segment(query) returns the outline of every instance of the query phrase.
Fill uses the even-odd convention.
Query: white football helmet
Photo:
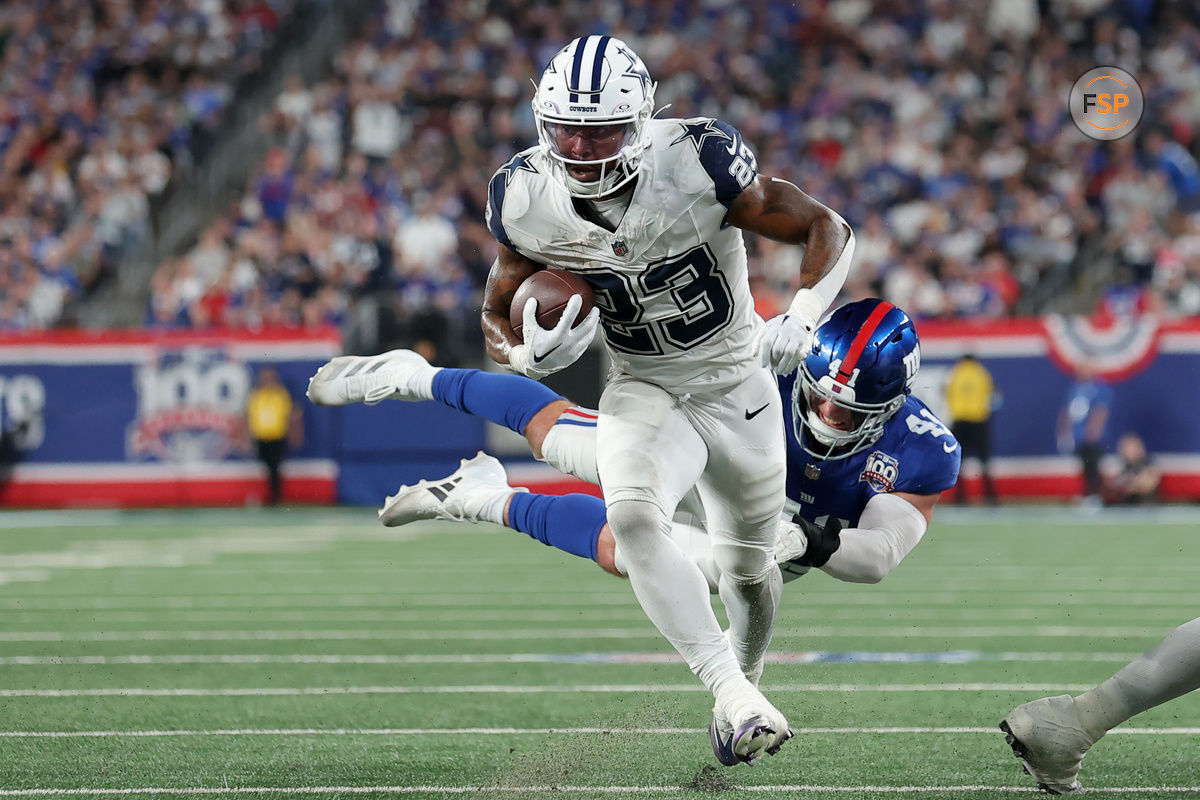
[[[575,197],[596,198],[611,195],[635,178],[649,140],[646,125],[652,113],[655,85],[640,58],[622,40],[606,35],[592,35],[576,39],[552,57],[537,86],[532,105],[538,124],[539,143],[570,193]]]

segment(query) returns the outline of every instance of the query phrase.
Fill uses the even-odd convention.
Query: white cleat
[[[434,368],[420,355],[410,350],[398,349],[374,356],[343,356],[334,358],[324,365],[310,378],[306,394],[313,403],[324,406],[338,406],[358,402],[373,405],[390,398],[415,401],[432,399],[430,388]]]
[[[1036,700],[1016,707],[999,725],[1015,755],[1022,760],[1026,770],[1037,782],[1039,788],[1052,794],[1068,794],[1081,791],[1082,787],[1077,778],[1083,757],[1095,741],[1083,730],[1070,695],[1062,695]]]
[[[509,496],[516,492],[529,492],[524,488],[514,488],[508,484],[506,472],[498,460],[480,451],[472,459],[460,461],[460,468],[447,477],[437,480],[421,480],[417,484],[401,486],[395,495],[388,497],[378,514],[383,526],[394,527],[421,520],[441,520],[465,522],[489,522],[481,517],[482,509],[499,495]]]
[[[719,699],[715,705],[713,718],[710,724],[710,738],[714,753],[720,763],[727,766],[733,766],[739,763],[753,765],[762,753],[774,755],[793,734],[785,718],[761,693],[755,689],[750,692],[745,692],[740,698],[723,706]]]

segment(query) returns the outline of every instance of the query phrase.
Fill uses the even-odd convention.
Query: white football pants
[[[607,506],[608,520],[635,593],[648,616],[711,690],[739,671],[756,680],[772,630],[781,584],[773,555],[777,520],[783,504],[785,454],[779,392],[770,372],[758,369],[741,384],[725,391],[676,396],[657,386],[622,375],[611,381],[602,396],[597,434],[597,467]],[[680,501],[695,485],[698,489],[715,563],[720,573],[719,590],[729,614],[732,652],[708,601],[708,583],[697,565],[671,538],[671,520]]]

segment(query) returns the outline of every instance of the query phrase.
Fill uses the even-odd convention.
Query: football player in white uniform
[[[514,156],[490,179],[487,222],[500,247],[485,290],[483,326],[489,356],[517,372],[538,380],[575,362],[601,326],[615,369],[600,401],[597,460],[611,527],[636,596],[648,616],[715,696],[715,717],[731,731],[733,751],[741,761],[775,751],[790,734],[786,719],[757,689],[782,584],[773,556],[777,522],[784,500],[784,443],[780,394],[767,365],[782,375],[797,368],[818,320],[843,285],[853,252],[853,236],[842,218],[786,181],[758,175],[756,159],[734,128],[714,119],[653,119],[655,85],[640,59],[625,43],[608,35],[577,38],[552,58],[532,99],[540,143]],[[580,324],[544,330],[536,322],[536,299],[524,307],[523,341],[508,321],[513,296],[524,279],[550,265],[584,276],[595,292],[597,308]],[[748,283],[742,229],[805,247],[796,295],[786,312],[763,324],[755,313]],[[707,581],[697,565],[669,536],[672,514],[694,486],[698,488],[721,577],[719,591],[730,619],[730,638],[724,636],[709,602]],[[313,377],[308,397],[323,404],[382,400],[394,388],[369,377],[383,364],[363,357],[333,360]],[[563,316],[573,320],[581,302],[573,298]]]
[[[655,86],[640,58],[620,39],[598,35],[576,39],[555,55],[539,80],[533,102],[540,144],[517,155],[496,173],[489,186],[488,224],[500,247],[484,293],[483,324],[489,356],[528,377],[541,378],[573,363],[587,347],[599,320],[615,368],[601,397],[598,462],[610,526],[623,554],[635,594],[646,613],[716,697],[716,712],[731,723],[739,757],[774,752],[790,734],[786,720],[756,689],[779,598],[780,580],[772,555],[784,488],[784,445],[779,394],[765,363],[784,374],[795,369],[817,321],[843,284],[852,252],[850,229],[841,218],[788,182],[759,176],[754,155],[734,128],[714,119],[653,119]],[[534,300],[524,310],[523,341],[514,334],[508,316],[514,293],[527,276],[550,265],[584,276],[596,294],[597,310],[576,328],[540,329]],[[802,264],[801,289],[787,312],[763,326],[754,312],[741,229],[807,247]],[[672,516],[681,498],[698,484],[721,572],[720,595],[730,616],[730,639],[726,639],[711,608],[704,576],[668,535]]]
[[[1043,698],[1018,706],[999,724],[1009,744],[1040,788],[1052,794],[1068,794],[1083,791],[1078,776],[1084,756],[1095,743],[1110,730],[1134,716],[1189,692],[1200,689],[1200,617],[1176,628],[1158,645],[1137,658],[1106,681],[1079,696],[1061,695]]]

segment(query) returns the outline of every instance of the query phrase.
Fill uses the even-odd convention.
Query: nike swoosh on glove
[[[816,322],[802,315],[789,312],[766,321],[760,341],[760,359],[762,366],[771,368],[775,373],[782,375],[788,374],[796,370],[810,349]]]
[[[575,327],[571,326],[584,302],[580,295],[573,295],[568,302],[558,323],[551,329],[544,329],[537,322],[537,298],[530,297],[523,309],[522,331],[524,342],[511,348],[509,352],[509,367],[515,371],[533,379],[539,380],[560,370],[575,362],[588,347],[595,334],[599,319],[599,309],[595,308]]]

